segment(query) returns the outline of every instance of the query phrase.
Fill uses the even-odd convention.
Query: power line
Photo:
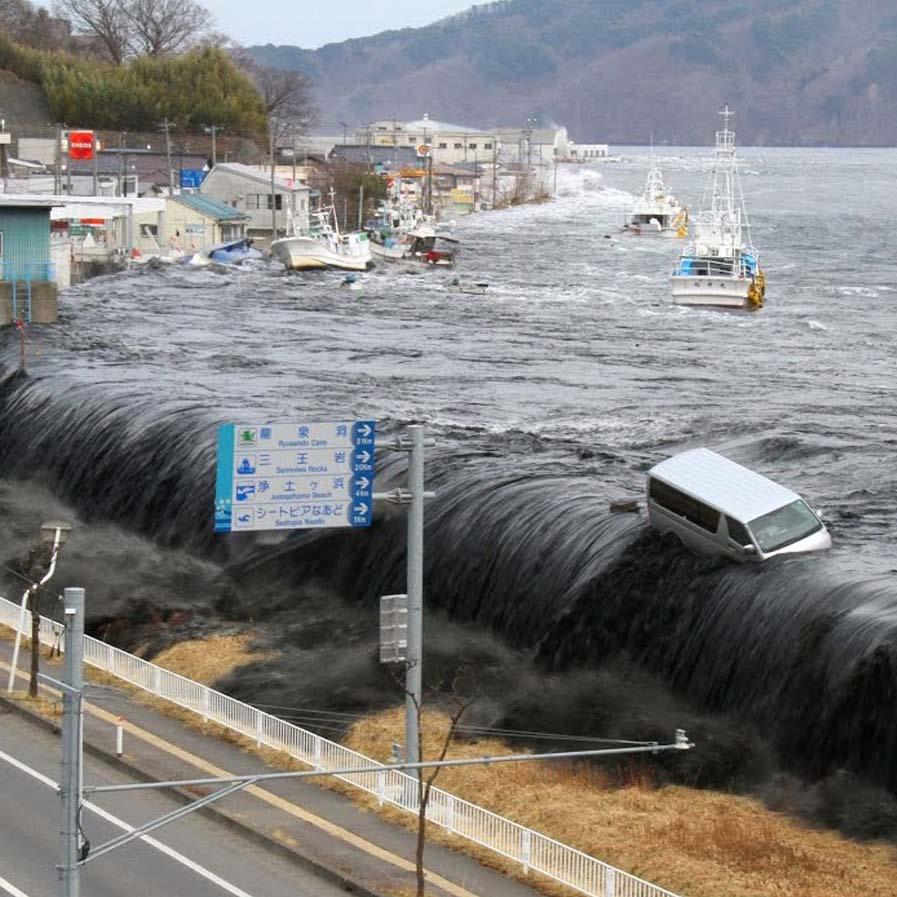
[[[654,742],[647,740],[638,740],[587,735],[572,735],[568,733],[556,733],[483,726],[459,724],[455,729],[459,734],[464,733],[471,735],[532,740],[547,740],[573,742],[588,742],[639,745],[649,745]],[[301,721],[308,725],[314,725],[333,730],[338,728],[337,724],[344,726],[356,721],[370,717],[371,713],[359,712],[335,711],[260,703],[255,705],[260,709],[282,711],[279,715],[283,718],[292,721]]]

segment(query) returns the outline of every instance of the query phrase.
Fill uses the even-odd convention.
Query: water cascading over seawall
[[[897,791],[897,719],[893,711],[897,689],[897,584],[892,576],[861,579],[843,569],[838,554],[776,559],[763,565],[734,565],[695,558],[655,536],[637,514],[611,514],[593,479],[564,473],[537,476],[511,457],[433,453],[428,479],[439,495],[427,510],[425,584],[427,603],[455,620],[493,629],[515,646],[528,650],[547,672],[596,667],[622,656],[655,674],[703,709],[748,721],[770,737],[789,767],[814,779],[843,767]],[[273,544],[242,537],[221,542],[211,532],[215,419],[198,406],[149,405],[141,396],[14,375],[0,384],[0,461],[8,476],[39,478],[88,519],[110,521],[170,545],[221,559],[240,588],[251,593],[255,580],[325,580],[335,593],[373,609],[380,594],[402,590],[404,583],[404,515],[384,508],[370,532],[293,534]],[[378,489],[399,483],[405,459],[394,456],[381,460]],[[261,591],[250,596],[259,612],[272,597]]]

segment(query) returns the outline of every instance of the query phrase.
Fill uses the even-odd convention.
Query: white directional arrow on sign
[[[360,462],[366,464],[372,459],[370,453],[366,451],[361,451],[357,457]]]
[[[359,489],[363,491],[368,489],[372,482],[365,477],[362,477],[355,481]]]
[[[358,428],[358,432],[361,436],[366,437],[370,436],[372,432],[372,428],[369,425],[365,424]]]
[[[359,514],[366,514],[368,510],[368,506],[365,504],[358,504],[354,507],[354,511]]]

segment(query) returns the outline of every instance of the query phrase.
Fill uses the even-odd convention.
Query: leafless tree
[[[122,0],[57,0],[54,9],[55,13],[69,23],[73,33],[82,36],[99,49],[102,56],[116,64],[121,64],[129,53],[132,36],[131,21]]]
[[[50,15],[47,9],[35,6],[25,0],[0,0],[0,32],[23,44],[40,49],[54,50],[65,46],[70,36],[70,31],[65,22]]]
[[[180,52],[192,45],[200,42],[209,31],[213,22],[212,16],[207,9],[193,0],[124,0],[123,7],[131,29],[131,48],[135,55],[164,56]]]
[[[463,716],[477,698],[462,697],[461,682],[467,678],[475,693],[479,687],[472,666],[462,659],[447,688],[434,689],[435,693],[448,694],[453,708],[449,716],[449,725],[435,758],[439,762],[445,760]],[[418,820],[415,856],[416,886],[416,897],[425,897],[426,883],[424,866],[427,826],[427,812],[434,783],[442,768],[435,767],[426,772],[422,770],[408,772],[418,780]],[[416,709],[418,734],[417,738],[423,761],[423,714],[422,701],[405,691],[406,696],[411,698]],[[404,678],[409,665],[405,663],[392,668],[392,672],[396,682],[404,688]]]
[[[317,113],[311,95],[312,82],[305,74],[292,70],[286,70],[261,66],[244,50],[238,47],[231,51],[235,61],[250,77],[262,99],[276,142],[288,138],[293,139],[306,132],[316,121]]]

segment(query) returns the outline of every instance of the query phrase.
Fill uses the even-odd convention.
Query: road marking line
[[[30,897],[26,893],[17,888],[4,878],[0,877],[0,889],[5,891],[13,897]]]
[[[141,835],[139,839],[227,892],[235,897],[251,897],[251,895],[175,850],[148,835]],[[0,750],[0,759],[54,790],[59,789],[56,781]],[[136,828],[89,801],[84,801],[82,805],[109,823],[128,832],[134,832]],[[12,892],[14,897],[28,897],[20,892]]]
[[[270,791],[258,786],[248,786],[243,791],[324,832],[357,848],[382,861],[405,871],[414,872],[416,868],[415,864],[321,817],[314,815]],[[124,728],[132,735],[214,777],[226,778],[233,774],[129,722],[125,721]],[[428,882],[457,897],[479,897],[474,893],[435,873],[425,870],[425,877]],[[85,711],[102,720],[115,725],[119,716],[84,701]],[[59,695],[58,691],[47,686],[42,686],[46,691]],[[9,670],[9,664],[0,661],[0,667]],[[27,679],[26,674],[20,671],[16,675]],[[471,856],[471,862],[478,862]]]

